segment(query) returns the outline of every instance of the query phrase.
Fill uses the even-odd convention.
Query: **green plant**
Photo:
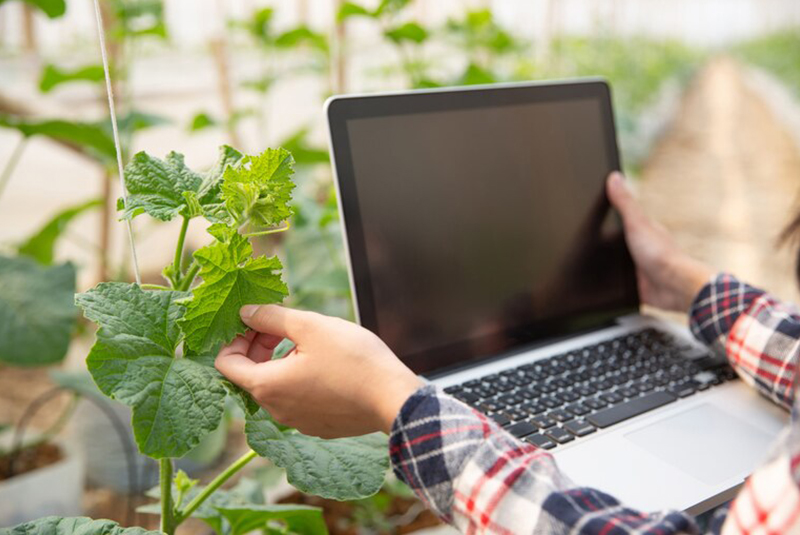
[[[271,506],[238,500],[232,505],[230,493],[218,489],[259,454],[286,470],[288,481],[302,491],[336,499],[356,499],[374,494],[381,486],[388,465],[384,435],[328,440],[307,436],[276,423],[267,412],[217,372],[212,364],[220,346],[246,331],[237,311],[246,303],[280,303],[289,291],[281,279],[281,263],[277,257],[255,256],[249,238],[288,229],[294,160],[288,151],[268,149],[257,156],[246,156],[225,145],[215,166],[205,174],[188,169],[182,155],[172,152],[162,160],[143,153],[136,154],[124,171],[128,198],[118,203],[123,219],[145,214],[162,221],[182,219],[173,262],[164,269],[165,286],[105,281],[75,298],[87,318],[98,324],[97,339],[87,358],[88,368],[101,392],[131,407],[134,437],[141,452],[159,461],[161,531],[169,535],[189,516],[200,517],[219,532],[244,533],[257,528],[287,530],[291,532],[324,533],[318,510],[296,506]],[[202,488],[181,472],[173,474],[173,459],[183,456],[220,424],[226,396],[233,396],[245,413],[245,432],[250,450]],[[184,240],[191,220],[208,220],[211,243],[193,253],[191,262],[184,263]],[[58,526],[53,519],[39,521]]]
[[[796,29],[790,29],[761,37],[739,44],[733,48],[734,53],[746,61],[768,70],[782,80],[796,95],[800,95],[800,32]]]

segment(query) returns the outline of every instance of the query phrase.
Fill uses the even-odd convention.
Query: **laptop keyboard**
[[[698,355],[698,349],[656,329],[648,328],[609,340],[446,388],[446,392],[486,414],[512,434],[527,442],[546,449],[552,449],[688,396],[738,377],[726,362],[703,350],[702,357]]]

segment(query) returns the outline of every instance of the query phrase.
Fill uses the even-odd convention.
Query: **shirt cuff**
[[[730,274],[722,273],[717,275],[701,289],[691,305],[689,313],[691,331],[698,340],[710,346],[720,345],[724,349],[724,343],[738,318],[750,309],[755,300],[762,296],[765,292],[740,281]]]

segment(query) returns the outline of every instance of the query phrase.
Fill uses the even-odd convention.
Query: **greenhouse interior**
[[[783,0],[0,0],[0,534],[7,535],[538,533],[800,533],[800,398],[795,402],[800,348],[800,149],[800,1]]]

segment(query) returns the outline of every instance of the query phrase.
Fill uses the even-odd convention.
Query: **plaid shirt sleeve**
[[[577,486],[559,471],[551,454],[512,437],[487,417],[447,395],[431,384],[414,393],[401,409],[390,438],[390,454],[394,470],[441,519],[466,533],[518,534],[525,533],[645,534],[700,533],[696,520],[680,511],[647,513],[628,508],[614,498],[598,490]],[[692,309],[692,328],[698,337],[718,349],[726,351],[737,370],[755,386],[783,406],[791,405],[793,376],[785,371],[796,362],[800,325],[797,316],[766,295],[723,274],[702,290]],[[800,422],[795,408],[791,424],[765,464],[754,473],[730,508],[720,508],[706,527],[709,533],[800,533]],[[754,355],[767,355],[770,360],[762,361]]]
[[[725,355],[744,381],[753,386],[760,392],[788,410],[794,404],[796,369],[800,352],[800,319],[794,307],[781,303],[768,294],[739,281],[730,275],[721,274],[704,287],[695,299],[690,311],[690,326],[695,336],[718,352]]]

